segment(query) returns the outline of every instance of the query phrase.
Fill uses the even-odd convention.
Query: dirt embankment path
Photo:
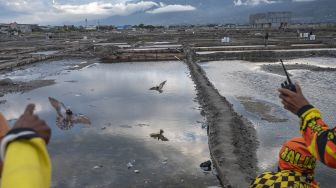
[[[192,79],[196,85],[197,93],[197,97],[203,109],[209,125],[209,131],[208,129],[210,151],[213,162],[218,172],[219,177],[224,187],[231,187],[244,188],[248,187],[252,179],[256,177],[256,151],[257,143],[255,130],[253,126],[236,113],[233,110],[231,105],[224,97],[220,95],[218,91],[207,78],[206,74],[200,66],[194,60],[195,55],[190,48],[185,48],[185,52],[187,57],[187,64],[189,67]]]

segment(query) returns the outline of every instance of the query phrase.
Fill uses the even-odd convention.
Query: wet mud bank
[[[255,130],[251,123],[244,119],[234,111],[230,103],[224,97],[220,95],[218,91],[207,78],[206,74],[200,66],[196,62],[194,58],[195,56],[194,52],[187,48],[185,50],[187,58],[187,64],[190,70],[191,77],[196,86],[198,100],[202,107],[208,123],[208,131],[210,152],[214,165],[217,169],[219,178],[224,187],[248,187],[252,179],[256,177],[257,163],[256,154],[257,142]]]
[[[34,80],[26,82],[18,81],[14,81],[8,78],[4,79],[1,79],[0,82],[0,98],[4,96],[6,94],[12,93],[16,93],[20,92],[22,93],[30,91],[35,89],[52,85],[56,83],[55,80]]]
[[[102,57],[101,60],[104,63],[108,63],[127,62],[136,62],[157,61],[167,61],[179,59],[183,57],[183,53],[182,53],[181,49],[153,49],[147,48],[149,49],[128,50],[124,50],[116,51],[109,55]]]

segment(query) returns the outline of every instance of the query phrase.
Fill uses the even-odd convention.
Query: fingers
[[[35,104],[28,104],[24,112],[24,115],[33,115],[35,107]]]
[[[298,82],[296,82],[295,85],[297,93],[301,94],[302,96],[302,91],[300,86]]]
[[[291,96],[295,95],[296,93],[288,89],[282,88],[278,89],[278,90],[282,95]]]
[[[283,100],[281,102],[284,106],[285,109],[290,111],[294,113],[296,113],[295,108],[296,110],[295,106],[294,106],[291,104]]]

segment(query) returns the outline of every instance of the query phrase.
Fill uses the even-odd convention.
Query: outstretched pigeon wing
[[[169,139],[162,135],[161,138],[162,141],[169,141]]]
[[[152,87],[148,90],[157,90],[158,88],[156,85],[155,87]]]
[[[60,102],[54,98],[50,97],[48,97],[50,103],[55,109],[58,115],[63,117],[62,112],[62,108],[65,112],[66,108],[65,105],[61,102]]]
[[[75,114],[77,115],[73,115],[72,118],[71,122],[75,124],[76,123],[80,124],[91,125],[91,122],[89,118],[81,114]]]
[[[164,81],[161,83],[160,84],[158,88],[160,90],[162,90],[163,86],[165,85],[166,81]]]

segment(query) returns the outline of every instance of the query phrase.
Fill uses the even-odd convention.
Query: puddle
[[[252,63],[241,61],[224,61],[218,62],[201,63],[201,65],[211,81],[220,92],[224,96],[230,101],[237,112],[250,120],[255,126],[260,144],[257,153],[259,171],[271,170],[276,172],[277,168],[278,153],[283,142],[295,136],[300,135],[298,127],[299,125],[299,119],[295,116],[284,110],[278,96],[277,90],[285,79],[284,76],[268,72],[262,71],[261,66],[269,63]],[[309,101],[321,110],[325,121],[332,127],[336,124],[336,120],[334,116],[336,109],[336,103],[335,96],[336,88],[335,84],[330,84],[335,82],[336,72],[320,72],[305,70],[288,70],[292,75],[292,79],[301,83],[304,92]],[[336,184],[335,171],[319,163],[316,172],[317,181],[321,183],[321,187],[332,187]],[[303,59],[297,59],[285,62],[291,64],[302,63],[310,65],[321,66],[328,65],[336,62],[336,58],[307,58]],[[273,121],[275,116],[278,119],[287,121]]]
[[[215,49],[220,48],[218,49],[225,48],[254,48],[261,47],[265,47],[265,45],[248,45],[234,46],[230,45],[228,46],[217,46],[201,47],[194,47],[197,49]],[[277,45],[268,45],[268,47],[274,47]]]
[[[324,46],[324,44],[317,44],[311,43],[313,44],[291,44],[291,46],[296,47],[309,46]]]
[[[156,44],[154,45],[149,45],[141,46],[144,48],[177,48],[183,46],[179,44]]]
[[[52,50],[48,51],[40,51],[32,53],[30,53],[28,54],[35,55],[51,55],[56,53],[60,51],[57,50]]]
[[[204,118],[200,115],[199,106],[194,100],[195,94],[193,83],[185,72],[188,72],[186,65],[179,62],[130,63],[114,64],[98,64],[84,69],[68,71],[68,67],[82,64],[80,60],[67,60],[65,61],[52,61],[25,68],[6,75],[6,77],[27,80],[43,77],[45,79],[54,79],[56,84],[31,91],[27,93],[6,95],[3,99],[8,101],[0,105],[0,109],[8,119],[18,118],[27,103],[35,103],[37,114],[51,125],[53,132],[51,143],[48,147],[53,162],[53,176],[52,187],[194,187],[203,187],[218,186],[218,181],[214,173],[204,172],[198,167],[201,163],[210,159],[206,131],[199,122],[203,122]],[[75,125],[71,130],[63,131],[55,126],[56,112],[49,104],[48,95],[57,98],[77,113],[82,113],[90,118],[92,126],[87,128],[81,125]],[[148,89],[167,79],[162,94]],[[169,141],[162,141],[163,136]],[[165,131],[160,135],[161,129]],[[132,167],[128,164],[132,161]]]
[[[129,48],[132,46],[127,43],[98,43],[94,45],[97,46],[116,46],[120,48]]]

